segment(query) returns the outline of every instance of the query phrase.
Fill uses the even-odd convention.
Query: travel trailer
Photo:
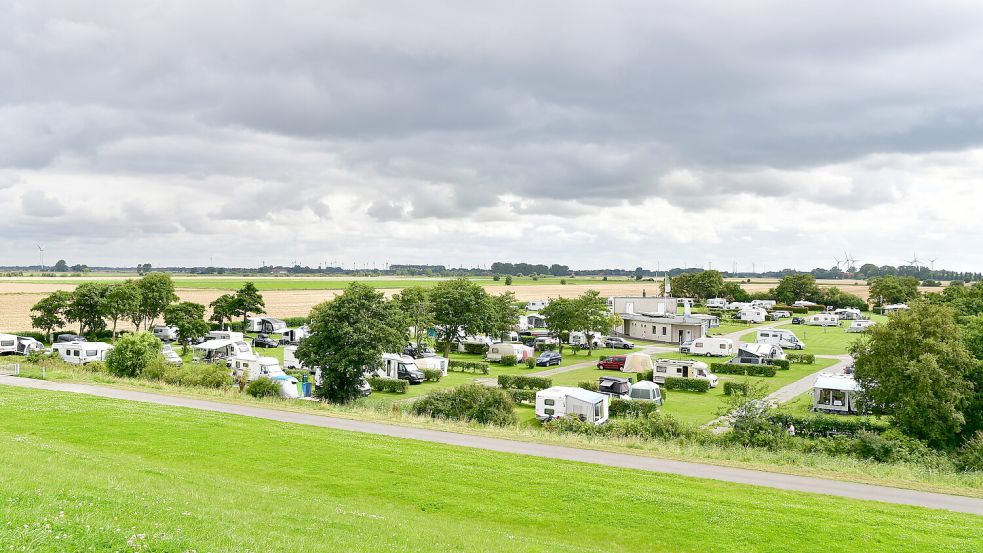
[[[718,378],[710,372],[707,364],[700,361],[667,359],[655,359],[654,364],[653,381],[658,384],[664,384],[667,377],[689,378],[708,380],[711,388],[716,387],[718,383]]]
[[[18,337],[11,334],[0,334],[0,355],[10,355],[18,353]]]
[[[729,356],[734,354],[734,344],[733,340],[726,338],[716,338],[706,337],[684,343],[680,347],[680,352],[694,355],[717,356]]]
[[[101,342],[59,342],[52,346],[53,351],[57,352],[64,361],[71,364],[82,365],[96,361],[104,361],[108,352],[113,349],[112,345]]]
[[[172,365],[179,366],[183,365],[183,359],[174,351],[170,345],[164,345],[162,351],[162,355],[167,363]]]
[[[581,331],[570,331],[567,343],[574,345],[578,345],[587,349],[589,343],[592,343],[592,347],[596,349],[603,346],[603,337],[596,333],[589,333]],[[588,334],[590,334],[590,338],[588,338]]]
[[[850,414],[858,413],[856,398],[859,387],[852,375],[839,375],[821,374],[817,379],[812,389],[813,399],[813,411],[821,411],[829,413]]]
[[[898,304],[885,305],[881,308],[883,314],[887,315],[895,313],[901,311],[908,310],[909,306],[903,303]]]
[[[764,308],[750,306],[740,309],[735,316],[735,319],[751,323],[762,323],[766,321],[767,316],[767,312]]]
[[[435,357],[416,358],[415,363],[419,369],[425,369],[440,370],[443,376],[448,376],[449,360],[443,357]]]
[[[549,299],[545,300],[535,300],[531,301],[526,304],[526,310],[531,311],[537,311],[545,308],[549,303]]]
[[[309,336],[308,328],[304,327],[299,327],[301,328],[288,329],[283,332],[280,341],[280,343],[284,345],[299,345],[301,341]]]
[[[862,313],[859,309],[853,308],[843,308],[832,311],[832,314],[838,316],[840,320],[849,320],[851,321],[864,319]]]
[[[722,309],[726,308],[727,304],[727,300],[723,298],[711,298],[706,300],[705,304],[707,308],[716,309]]]
[[[728,311],[738,311],[745,308],[752,307],[749,302],[731,302],[726,305],[724,309]]]
[[[523,363],[529,358],[535,355],[533,348],[520,343],[497,343],[491,345],[485,355],[485,360],[493,362],[500,362],[503,356],[514,356],[519,363]]]
[[[259,332],[267,334],[280,334],[287,330],[288,326],[285,321],[275,318],[265,317],[260,320],[260,328]]]
[[[767,310],[774,308],[778,303],[774,300],[751,300],[751,307],[758,307]]]
[[[865,330],[877,324],[875,321],[869,320],[855,320],[846,328],[846,332],[854,333],[867,331]]]
[[[632,384],[628,399],[635,401],[652,401],[659,405],[663,405],[663,397],[659,385],[651,381],[643,380]]]
[[[741,364],[767,364],[768,360],[773,359],[785,359],[786,355],[781,346],[773,344],[745,343],[738,348],[737,356],[730,360],[728,363]]]
[[[809,301],[804,300],[795,301],[792,305],[793,307],[808,308],[818,307],[819,304]]]
[[[179,329],[175,326],[170,326],[160,325],[158,326],[154,326],[152,330],[153,335],[164,342],[169,342],[178,340],[179,334]]]
[[[790,349],[801,350],[806,347],[805,343],[799,340],[797,336],[790,330],[778,329],[762,329],[757,332],[756,343],[763,344],[770,344],[777,345],[785,349]]]
[[[246,355],[252,355],[253,351],[249,344],[243,341],[239,341],[217,339],[204,342],[193,346],[193,360],[196,362],[214,362],[237,356]]]
[[[817,313],[806,318],[805,324],[811,326],[821,326],[825,327],[834,326],[839,326],[839,316],[829,313]]]
[[[261,332],[262,326],[262,317],[247,317],[245,328],[246,332]]]
[[[598,425],[604,424],[608,419],[609,401],[607,395],[575,387],[556,386],[536,392],[536,398],[535,415],[539,420],[544,421],[566,416],[577,416],[586,422]]]
[[[283,352],[283,367],[287,369],[302,369],[304,368],[300,362],[296,357],[297,346],[289,345],[284,347]]]
[[[237,332],[222,330],[210,331],[204,337],[204,341],[215,340],[225,340],[239,342],[244,341],[244,334],[240,332]]]
[[[458,352],[467,352],[467,345],[484,345],[490,347],[493,343],[490,337],[484,336],[467,336],[458,342]]]

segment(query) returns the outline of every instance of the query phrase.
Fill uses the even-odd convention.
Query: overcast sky
[[[894,2],[766,2],[540,1],[534,2],[134,1],[0,1],[0,265],[37,263],[37,241],[46,247],[46,260],[95,265],[179,265],[340,264],[431,263],[477,266],[495,261],[560,262],[576,268],[697,265],[739,270],[829,266],[846,251],[862,262],[898,265],[915,254],[939,267],[980,270],[983,261],[983,34],[983,3],[926,1],[921,9]]]

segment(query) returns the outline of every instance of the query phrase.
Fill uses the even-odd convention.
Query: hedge
[[[724,395],[733,395],[737,394],[742,395],[747,395],[748,391],[748,383],[727,381],[723,385],[723,389]]]
[[[467,343],[463,344],[465,353],[482,355],[488,352],[489,348],[487,344]]]
[[[740,364],[720,363],[713,363],[710,367],[712,372],[716,374],[728,374],[752,376],[774,377],[777,372],[775,366],[769,365]]]
[[[805,307],[789,306],[777,305],[772,308],[772,311],[787,311],[794,314],[807,314],[809,310]]]
[[[672,377],[666,377],[663,388],[669,390],[676,390],[698,392],[706,392],[710,390],[710,382],[707,380],[690,378]]]
[[[508,367],[515,366],[518,364],[518,360],[516,356],[512,355],[505,355],[500,358],[500,365]]]
[[[550,378],[520,375],[498,375],[497,380],[499,387],[506,389],[514,389],[537,390],[545,389],[552,386],[552,381]]]
[[[427,381],[438,382],[443,376],[443,371],[438,369],[434,369],[424,368],[422,370]]]
[[[616,398],[612,398],[609,403],[609,415],[616,417],[647,417],[650,413],[658,411],[659,407],[654,401],[633,401]]]
[[[485,374],[489,374],[489,367],[488,363],[467,361],[450,360],[448,364],[448,370],[458,372],[471,372]]]
[[[769,421],[788,429],[789,425],[795,425],[796,435],[807,437],[823,437],[835,434],[842,434],[855,435],[863,431],[878,433],[882,433],[891,426],[886,421],[873,419],[846,417],[834,415],[817,414],[813,415],[798,415],[782,412],[777,412],[769,415]]]
[[[538,390],[522,389],[510,388],[512,389],[505,389],[505,392],[510,395],[514,403],[530,403],[534,404]]]
[[[408,385],[408,382],[404,380],[381,377],[371,377],[366,380],[374,391],[396,393],[406,393]]]
[[[792,363],[801,364],[814,364],[816,360],[815,354],[793,353],[788,353],[786,356],[788,361]]]
[[[789,370],[790,366],[790,362],[785,359],[770,359],[766,361],[768,365],[774,366],[781,370]]]
[[[638,381],[648,380],[646,381],[653,381],[654,375],[654,370],[646,370],[639,373]]]
[[[597,392],[599,391],[599,386],[598,382],[590,381],[582,381],[578,383],[578,387],[587,390]]]
[[[288,327],[298,327],[306,325],[309,323],[308,317],[287,317],[282,319]]]
[[[254,397],[280,397],[280,384],[267,377],[262,377],[249,383],[246,389],[246,393]]]

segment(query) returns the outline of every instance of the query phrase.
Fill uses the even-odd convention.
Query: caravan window
[[[661,373],[666,373],[667,370],[665,366],[657,366],[656,368],[656,372]]]
[[[547,415],[553,415],[555,412],[555,410],[550,408],[546,408],[545,410],[544,408],[544,414]]]
[[[4,341],[0,341],[0,346],[7,347],[13,346],[15,341],[11,340],[6,340]]]
[[[545,399],[544,402],[545,406],[546,405],[552,406],[555,405],[555,400],[551,399]]]
[[[594,405],[594,419],[596,420],[600,418],[601,416],[601,405],[602,404],[598,403]]]
[[[727,348],[725,343],[721,343],[720,345],[719,343],[719,349],[724,350],[728,349]]]
[[[85,354],[86,354],[87,357],[94,357],[98,355],[98,351],[96,350],[86,350]]]

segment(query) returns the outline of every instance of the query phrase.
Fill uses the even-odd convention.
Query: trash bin
[[[311,397],[312,393],[312,387],[313,389],[312,383],[308,382],[304,382],[303,384],[302,382],[302,396],[305,397]]]

